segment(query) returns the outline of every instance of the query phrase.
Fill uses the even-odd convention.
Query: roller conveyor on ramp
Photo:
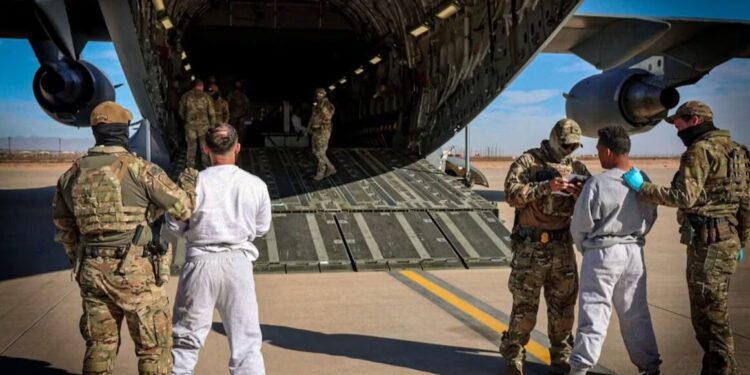
[[[272,201],[273,220],[271,232],[253,241],[261,254],[255,264],[256,272],[292,273],[296,272],[366,271],[402,269],[468,268],[506,265],[510,260],[509,232],[499,219],[497,207],[463,185],[461,180],[446,175],[425,160],[412,158],[388,149],[332,149],[327,153],[339,172],[329,178],[314,182],[315,162],[309,149],[252,149],[241,156],[240,166],[266,182]]]

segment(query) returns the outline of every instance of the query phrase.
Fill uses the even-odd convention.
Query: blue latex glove
[[[643,177],[639,169],[633,166],[628,172],[623,175],[623,179],[627,186],[639,193],[644,183]]]
[[[744,248],[741,248],[739,251],[737,258],[737,261],[740,263],[742,263],[744,260],[745,255],[744,250]]]

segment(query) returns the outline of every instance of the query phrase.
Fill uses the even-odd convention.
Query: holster
[[[168,249],[163,247],[160,243],[151,240],[144,248],[144,252],[143,256],[149,259],[154,273],[156,286],[161,286],[168,281],[170,274],[170,263],[166,261]]]

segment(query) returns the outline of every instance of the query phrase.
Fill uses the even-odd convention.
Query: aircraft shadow
[[[61,245],[54,242],[55,230],[52,220],[52,203],[55,187],[44,187],[44,188],[9,190],[0,190],[0,222],[0,239],[2,246],[0,253],[0,281],[63,270],[70,268],[70,264]]]
[[[74,374],[61,369],[51,367],[50,363],[38,360],[12,357],[0,356],[0,367],[4,374],[29,374],[52,375],[72,375]]]
[[[503,359],[494,351],[488,351],[479,349],[418,342],[391,338],[352,334],[328,334],[290,327],[263,324],[261,327],[265,344],[287,349],[311,353],[317,353],[363,360],[443,375],[474,374],[501,374],[505,367]],[[526,370],[531,373],[547,373],[548,367],[540,364],[526,363]],[[225,334],[222,324],[216,321],[211,328],[218,333]]]

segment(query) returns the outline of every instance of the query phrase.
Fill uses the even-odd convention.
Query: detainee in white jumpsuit
[[[196,191],[196,210],[187,223],[179,223],[168,217],[168,226],[186,238],[186,261],[180,277],[174,309],[173,326],[174,345],[172,352],[174,361],[173,374],[192,374],[198,359],[199,351],[212,327],[214,307],[218,310],[230,345],[231,352],[229,369],[232,374],[265,374],[264,364],[260,349],[262,342],[253,274],[253,262],[258,256],[258,251],[251,241],[269,231],[271,223],[271,211],[269,194],[265,183],[257,177],[246,172],[234,165],[234,159],[218,165],[215,155],[210,154],[214,165],[199,173]],[[222,140],[219,127],[219,131],[208,130],[205,149],[211,147],[211,136],[218,144],[226,146],[227,139]],[[236,144],[237,135],[235,129],[227,129],[230,136]],[[235,149],[239,153],[239,143]]]
[[[641,372],[657,374],[661,362],[653,329],[647,301],[646,270],[643,255],[645,236],[650,230],[656,218],[656,206],[640,201],[637,193],[631,190],[623,183],[622,175],[628,171],[613,168],[589,179],[577,201],[571,225],[571,233],[577,248],[583,252],[579,290],[579,321],[572,355],[570,361],[572,375],[584,374],[596,365],[600,357],[611,315],[613,305],[620,320],[621,333],[631,360]]]

